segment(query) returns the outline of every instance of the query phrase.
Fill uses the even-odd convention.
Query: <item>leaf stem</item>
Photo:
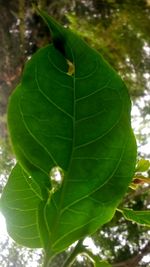
[[[90,260],[93,264],[94,267],[96,262],[97,263],[101,260],[99,256],[98,255],[94,255],[90,250],[86,249],[87,248],[82,245],[83,240],[79,240],[77,244],[74,249],[71,253],[67,258],[62,267],[71,267],[75,260],[76,256],[80,254],[84,255],[90,259]]]
[[[69,255],[65,261],[62,267],[70,267],[73,263],[75,260],[76,256],[84,251],[83,245],[82,244],[83,240],[79,240],[77,244],[73,250]]]
[[[50,264],[53,259],[55,256],[55,254],[51,254],[50,251],[51,250],[47,250],[46,252],[45,250],[45,255],[44,260],[43,267],[50,267]]]
[[[95,265],[95,263],[99,263],[101,259],[100,258],[98,255],[94,255],[91,251],[85,248],[84,247],[82,254],[83,255],[84,255],[90,259],[90,260],[93,264],[94,267]]]

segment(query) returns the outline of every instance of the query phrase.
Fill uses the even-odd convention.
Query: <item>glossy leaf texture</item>
[[[131,128],[130,117],[131,102],[125,85],[119,76],[100,55],[76,35],[67,29],[62,27],[46,14],[40,11],[40,14],[48,25],[52,33],[53,43],[38,51],[26,64],[21,82],[14,92],[10,99],[8,113],[8,122],[11,139],[16,156],[23,169],[31,176],[41,191],[42,197],[46,203],[43,207],[43,221],[38,225],[43,237],[43,227],[47,233],[44,238],[45,244],[49,243],[51,250],[54,254],[65,249],[73,242],[96,231],[99,227],[110,220],[113,216],[116,208],[125,193],[134,173],[136,158],[136,142]],[[51,189],[50,178],[51,170],[56,167],[62,168],[63,180],[57,190]],[[7,193],[4,192],[4,199],[7,200]]]
[[[128,220],[138,223],[138,224],[150,227],[150,210],[140,211],[135,211],[131,209],[123,209],[122,212],[125,218]]]

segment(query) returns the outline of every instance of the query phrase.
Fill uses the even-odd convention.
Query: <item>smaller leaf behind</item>
[[[148,226],[150,227],[150,210],[140,211],[135,211],[131,209],[123,209],[122,212],[124,216],[126,219],[137,223],[141,225]]]
[[[150,167],[150,161],[145,159],[140,159],[137,164],[136,168],[136,172],[143,172],[148,171],[148,170]]]
[[[38,207],[42,200],[40,192],[36,185],[32,179],[32,178],[27,175],[20,166],[18,163],[14,168],[4,189],[1,200],[1,208],[7,222],[7,229],[10,236],[18,243],[24,246],[32,248],[42,247],[38,223]]]

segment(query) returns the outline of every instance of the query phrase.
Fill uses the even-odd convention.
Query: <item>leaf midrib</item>
[[[75,60],[72,48],[68,45],[69,49],[70,49],[73,60],[72,64],[73,64],[75,68],[74,73],[71,77],[72,77],[73,81],[73,121],[72,119],[73,126],[72,143],[72,148],[70,158],[70,162],[68,164],[68,168],[65,178],[64,176],[64,181],[63,188],[60,200],[59,206],[59,210],[60,210],[62,205],[64,201],[65,191],[67,186],[68,178],[69,180],[69,175],[68,175],[71,168],[71,165],[73,157],[75,142],[75,125],[76,109],[75,102],[76,104],[75,86],[76,88],[75,84],[76,78],[75,80],[76,68]],[[58,217],[56,224],[57,225],[59,219]],[[59,215],[60,217],[60,212]]]

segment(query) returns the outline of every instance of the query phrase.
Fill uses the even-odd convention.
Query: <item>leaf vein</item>
[[[73,120],[73,116],[59,106],[49,97],[41,90],[40,86],[38,81],[37,68],[35,68],[35,81],[37,85],[38,90],[47,101],[54,106],[60,111],[69,117]]]
[[[86,99],[87,98],[92,96],[98,93],[99,92],[100,92],[105,89],[106,89],[109,84],[110,84],[111,80],[112,79],[108,80],[108,81],[104,86],[97,89],[93,92],[89,94],[76,99],[76,102],[78,102]]]
[[[54,158],[50,152],[37,138],[31,131],[27,125],[24,119],[24,117],[23,113],[21,109],[21,105],[20,107],[20,111],[22,118],[24,124],[26,129],[35,141],[42,147],[43,147],[43,148],[47,153],[55,165],[56,163],[57,167],[58,165]]]
[[[90,115],[86,117],[84,117],[80,119],[76,120],[76,123],[79,123],[89,119],[92,119],[106,112],[106,109],[105,109],[101,110],[101,111],[94,114]]]

